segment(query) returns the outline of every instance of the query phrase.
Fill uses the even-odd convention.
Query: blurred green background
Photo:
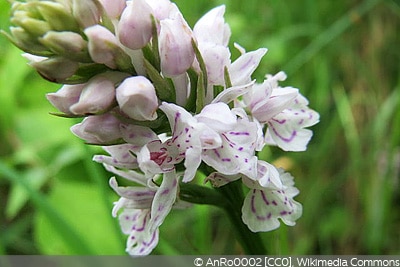
[[[265,151],[266,156],[291,172],[301,193],[296,199],[303,204],[304,213],[295,227],[285,227],[262,235],[270,254],[400,254],[400,68],[400,6],[398,0],[351,0],[347,1],[287,0],[278,1],[272,0],[208,0],[192,1],[178,0],[177,3],[191,26],[209,9],[220,4],[226,4],[226,18],[232,29],[232,39],[250,51],[264,46],[270,49],[255,74],[260,81],[265,73],[275,73],[282,70],[289,74],[285,84],[298,87],[310,101],[310,106],[321,114],[321,122],[312,128],[315,135],[305,153],[284,153],[275,148]],[[57,90],[59,86],[42,80],[27,64],[18,51],[2,35],[0,44],[0,254],[124,254],[125,237],[121,235],[116,220],[111,217],[112,202],[118,198],[108,187],[108,179],[111,175],[90,159],[100,148],[86,146],[70,133],[69,128],[75,121],[48,115],[54,109],[45,99],[45,93]],[[229,222],[222,211],[208,206],[195,206],[191,209],[173,211],[161,227],[161,238],[154,254],[239,254],[241,250],[233,235]],[[8,30],[9,2],[0,0],[0,29]]]

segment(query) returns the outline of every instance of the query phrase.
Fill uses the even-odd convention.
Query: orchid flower
[[[283,170],[279,169],[279,178],[281,182],[281,187],[272,182],[268,186],[263,187],[258,183],[251,182],[250,190],[245,199],[242,209],[242,217],[243,221],[253,232],[266,231],[270,231],[278,228],[280,224],[278,219],[280,219],[286,224],[290,226],[295,225],[295,221],[302,215],[302,208],[301,204],[292,199],[299,193],[298,189],[294,187],[293,177],[288,173],[284,173]]]
[[[110,179],[110,186],[115,190],[117,194],[121,196],[120,200],[116,202],[113,211],[113,215],[117,216],[118,210],[123,209],[119,216],[120,223],[123,233],[129,235],[127,242],[127,252],[132,255],[141,256],[149,254],[153,248],[157,245],[158,239],[159,227],[172,208],[176,200],[178,187],[178,177],[175,172],[171,172],[165,174],[159,187],[155,189],[147,187],[119,187],[114,177]]]
[[[234,42],[240,54],[235,60],[231,58],[230,42],[231,30],[224,17],[225,9],[224,4],[212,9],[196,22],[192,30],[177,6],[169,0],[93,0],[87,1],[31,0],[27,2],[13,1],[10,34],[6,34],[13,43],[24,51],[29,63],[47,80],[64,84],[58,92],[46,94],[50,103],[62,113],[58,116],[84,118],[71,128],[72,133],[90,145],[101,145],[107,154],[94,156],[93,160],[103,165],[106,170],[114,175],[108,183],[120,198],[114,204],[111,216],[118,217],[122,232],[127,235],[126,252],[133,256],[143,256],[151,253],[159,241],[159,228],[172,208],[193,203],[210,204],[223,208],[236,228],[246,253],[265,253],[262,242],[248,232],[270,231],[279,227],[281,221],[287,225],[293,226],[302,214],[302,205],[293,199],[299,193],[290,174],[267,162],[260,152],[266,145],[275,145],[285,151],[305,151],[313,133],[309,128],[319,122],[319,114],[310,108],[308,101],[295,87],[278,85],[287,78],[285,73],[279,72],[275,75],[267,75],[262,83],[258,83],[252,76],[266,53],[266,47],[249,52]],[[125,179],[124,186],[118,184],[117,179]],[[202,185],[209,181],[213,189]],[[247,196],[243,195],[243,186],[247,187]]]

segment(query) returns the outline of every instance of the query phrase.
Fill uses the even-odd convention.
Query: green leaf
[[[229,72],[227,66],[225,66],[224,69],[224,73],[225,87],[228,88],[232,87],[232,84]]]
[[[157,69],[145,58],[144,59],[144,64],[146,71],[154,86],[156,90],[157,95],[160,99],[160,100],[174,103],[175,101],[175,90],[172,81],[162,76],[161,75]]]
[[[35,190],[29,186],[19,173],[12,169],[1,161],[0,162],[0,172],[4,178],[15,184],[19,184],[26,190],[29,195],[33,205],[42,213],[52,226],[57,229],[59,234],[63,236],[63,240],[72,248],[75,253],[79,252],[83,254],[94,254],[93,250],[89,247],[85,239],[78,235],[74,228],[71,227],[60,213],[55,207],[53,203],[49,202],[41,193]]]
[[[204,87],[203,78],[203,72],[200,72],[199,74],[196,94],[197,92],[196,99],[196,113],[200,113],[203,108],[205,104],[205,94],[206,88]]]
[[[186,102],[185,108],[186,110],[194,112],[196,107],[197,86],[198,80],[199,78],[197,72],[192,68],[190,68],[187,72],[190,82],[190,92],[187,103]]]
[[[10,191],[5,212],[7,219],[13,219],[29,199],[29,196],[26,191],[22,186],[17,184],[12,187]],[[28,169],[24,174],[23,178],[30,187],[36,190],[40,189],[40,188],[46,181],[48,177],[47,173],[41,168]]]
[[[194,39],[192,39],[192,46],[194,50],[194,52],[198,61],[200,69],[202,73],[202,79],[204,88],[207,88],[208,84],[208,82],[207,71],[205,62],[197,45]]]

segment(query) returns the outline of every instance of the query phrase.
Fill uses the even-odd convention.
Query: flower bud
[[[65,85],[61,87],[58,91],[54,93],[50,93],[46,94],[46,97],[50,103],[60,111],[66,114],[72,114],[70,110],[70,107],[74,104],[78,102],[82,91],[85,86],[85,84],[78,84],[76,85]]]
[[[117,27],[117,34],[118,38],[122,44],[129,48],[134,50],[143,48],[150,40],[152,36],[152,18],[151,20],[152,11],[151,7],[143,0],[132,0],[132,2],[126,7],[121,16],[120,21]]]
[[[78,62],[72,61],[68,59],[61,57],[53,57],[51,58],[44,59],[40,61],[31,61],[29,64],[37,70],[41,76],[50,81],[54,82],[62,83],[67,79],[74,75],[79,68]]]
[[[39,43],[37,39],[36,38],[32,38],[32,35],[25,31],[23,28],[19,27],[10,27],[10,34],[5,33],[5,34],[9,39],[12,43],[22,50],[30,53],[41,54],[46,54],[48,49],[43,45]]]
[[[120,121],[112,115],[108,113],[101,115],[97,115],[86,117],[82,122],[71,127],[72,133],[89,143],[94,144],[109,144],[117,142],[121,138],[120,125]]]
[[[99,1],[97,0],[72,0],[72,13],[73,15],[76,19],[81,27],[85,29],[85,28],[98,24],[101,20],[102,13],[103,9]]]
[[[58,31],[70,31],[79,32],[79,27],[77,21],[72,14],[69,13],[69,9],[62,4],[57,2],[43,1],[35,1],[27,3],[28,4],[36,5],[35,6],[43,19],[48,22],[52,29]],[[80,1],[83,2],[85,1]]]
[[[97,63],[104,64],[108,67],[112,69],[116,69],[118,59],[126,57],[129,62],[128,56],[122,51],[118,44],[118,41],[114,35],[109,30],[102,26],[98,25],[93,26],[88,28],[84,31],[89,40],[88,46],[90,55],[93,61]]]
[[[188,70],[194,61],[195,56],[192,44],[193,35],[191,30],[180,14],[177,14],[177,17],[173,19],[165,19],[160,22],[161,26],[159,38],[159,47],[162,73],[167,77],[173,77],[182,74]]]
[[[174,16],[178,13],[180,13],[179,9],[178,8],[175,3],[173,3],[169,0],[146,0],[147,4],[151,7],[153,11],[153,15],[154,15],[156,19],[160,21],[164,19],[170,18]]]
[[[87,63],[92,62],[87,50],[87,43],[80,34],[73,32],[63,32],[49,31],[42,37],[44,38],[39,38],[40,43],[41,43],[47,47],[52,51],[57,54],[77,61]]]
[[[122,112],[129,116],[130,118],[141,121],[149,120],[153,120],[157,118],[158,99],[153,84],[146,78],[142,76],[136,76],[125,79],[117,89],[116,92],[116,98]]]
[[[199,49],[203,58],[205,64],[207,72],[208,84],[213,85],[225,85],[225,77],[224,73],[225,67],[229,67],[231,62],[230,57],[231,55],[228,47],[207,42],[208,43],[199,43]],[[200,71],[200,69],[196,60],[195,68]]]
[[[119,18],[126,6],[126,0],[100,0],[100,1],[106,12],[110,19],[115,19]]]
[[[11,23],[17,27],[10,27],[11,35],[6,34],[13,43],[21,49],[27,52],[38,55],[49,55],[53,52],[39,42],[39,39],[48,32],[52,30],[59,31],[72,31],[76,32],[80,29],[72,15],[68,13],[66,6],[62,3],[47,1],[29,1],[25,3],[14,1],[12,7]]]
[[[70,111],[74,114],[78,115],[91,114],[96,114],[104,112],[110,108],[115,101],[115,87],[113,82],[104,75],[97,75],[89,81],[83,89],[78,102],[70,107]]]
[[[28,12],[22,11],[18,11],[13,14],[13,16],[10,21],[13,24],[21,27],[22,28],[31,35],[33,39],[35,39],[42,36],[47,32],[51,30],[51,28],[48,22],[42,20],[31,18],[26,16]]]
[[[198,20],[193,29],[194,35],[196,36],[196,40],[200,43],[206,42],[210,42],[219,45],[227,46],[231,33],[229,26],[224,20],[225,6],[223,5],[213,9],[206,13],[203,17]]]

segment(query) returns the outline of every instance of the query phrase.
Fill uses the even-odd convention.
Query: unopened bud
[[[71,59],[76,61],[83,62],[87,63],[92,62],[87,49],[87,41],[84,40],[80,34],[73,32],[64,32],[48,31],[43,37],[38,40],[52,51],[57,54]]]
[[[82,91],[85,86],[85,84],[79,84],[75,85],[65,85],[60,88],[57,92],[53,93],[48,93],[46,96],[50,103],[60,111],[66,114],[72,114],[70,110],[70,107],[74,104],[78,102]]]
[[[203,58],[204,62],[206,66],[208,82],[211,85],[225,85],[225,80],[224,71],[225,67],[229,66],[231,62],[230,59],[231,55],[228,47],[221,45],[215,45],[217,44],[206,42],[208,43],[199,43],[199,49]],[[196,69],[200,70],[200,67],[196,64],[194,64]]]
[[[119,18],[126,6],[126,0],[100,0],[101,3],[105,10],[105,11],[109,17],[109,18],[114,19]]]
[[[85,29],[85,28],[98,24],[101,20],[103,8],[98,0],[72,0],[72,13],[73,15],[76,19],[81,27]]]
[[[39,1],[37,2],[31,2],[27,3],[35,4],[37,9],[40,13],[44,20],[48,22],[52,29],[58,31],[70,31],[79,32],[79,27],[77,21],[63,4],[57,2],[43,1]]]
[[[201,18],[198,21],[195,25],[193,29],[194,35],[196,36],[196,40],[200,43],[209,42],[214,44],[219,45],[227,46],[231,33],[229,26],[224,20],[225,6],[223,5],[218,7],[214,8],[208,12]]]
[[[180,12],[178,8],[175,3],[173,3],[169,0],[146,0],[146,1],[151,7],[153,11],[153,14],[157,20],[161,21],[161,20],[173,17],[174,16],[178,13]]]
[[[44,54],[48,53],[48,49],[44,46],[38,42],[37,38],[32,38],[32,35],[25,31],[23,28],[19,27],[10,27],[10,34],[3,32],[9,39],[12,43],[22,50],[26,52],[38,54]]]
[[[153,84],[146,78],[142,76],[136,76],[125,79],[117,89],[116,92],[116,98],[122,112],[129,116],[130,118],[141,121],[149,120],[153,120],[157,118],[158,99]]]
[[[68,59],[61,57],[53,57],[49,58],[39,61],[31,61],[29,64],[37,70],[41,76],[50,81],[54,82],[62,83],[67,79],[74,75],[79,68],[78,62],[72,61]]]
[[[90,27],[85,30],[85,33],[89,41],[88,46],[90,55],[93,61],[97,63],[104,64],[108,67],[112,69],[116,69],[118,67],[123,70],[127,68],[131,65],[130,61],[129,56],[125,54],[121,47],[119,45],[115,35],[110,32],[109,30],[102,26],[98,25],[93,25],[95,26]]]
[[[167,77],[177,76],[187,71],[193,63],[195,56],[192,44],[192,32],[180,14],[174,19],[165,19],[160,22],[161,26],[159,38],[159,45],[161,65],[161,72]]]
[[[117,27],[117,34],[120,41],[123,45],[129,48],[134,50],[143,48],[150,40],[152,36],[152,18],[151,20],[152,11],[151,7],[143,0],[132,0],[132,2],[126,7],[121,16],[120,22]]]
[[[88,81],[81,94],[78,102],[70,107],[70,111],[74,114],[78,115],[91,114],[96,114],[104,112],[108,110],[112,105],[115,101],[115,87],[113,82],[106,77],[102,75],[98,75]]]
[[[51,28],[48,22],[42,20],[31,18],[26,16],[28,12],[22,11],[16,11],[10,21],[13,24],[19,26],[25,30],[27,32],[35,39],[42,36],[47,32],[51,30]]]
[[[120,121],[112,115],[108,113],[101,115],[97,115],[86,117],[82,122],[71,127],[71,132],[88,143],[95,144],[110,144],[117,141],[121,138],[120,125]]]

